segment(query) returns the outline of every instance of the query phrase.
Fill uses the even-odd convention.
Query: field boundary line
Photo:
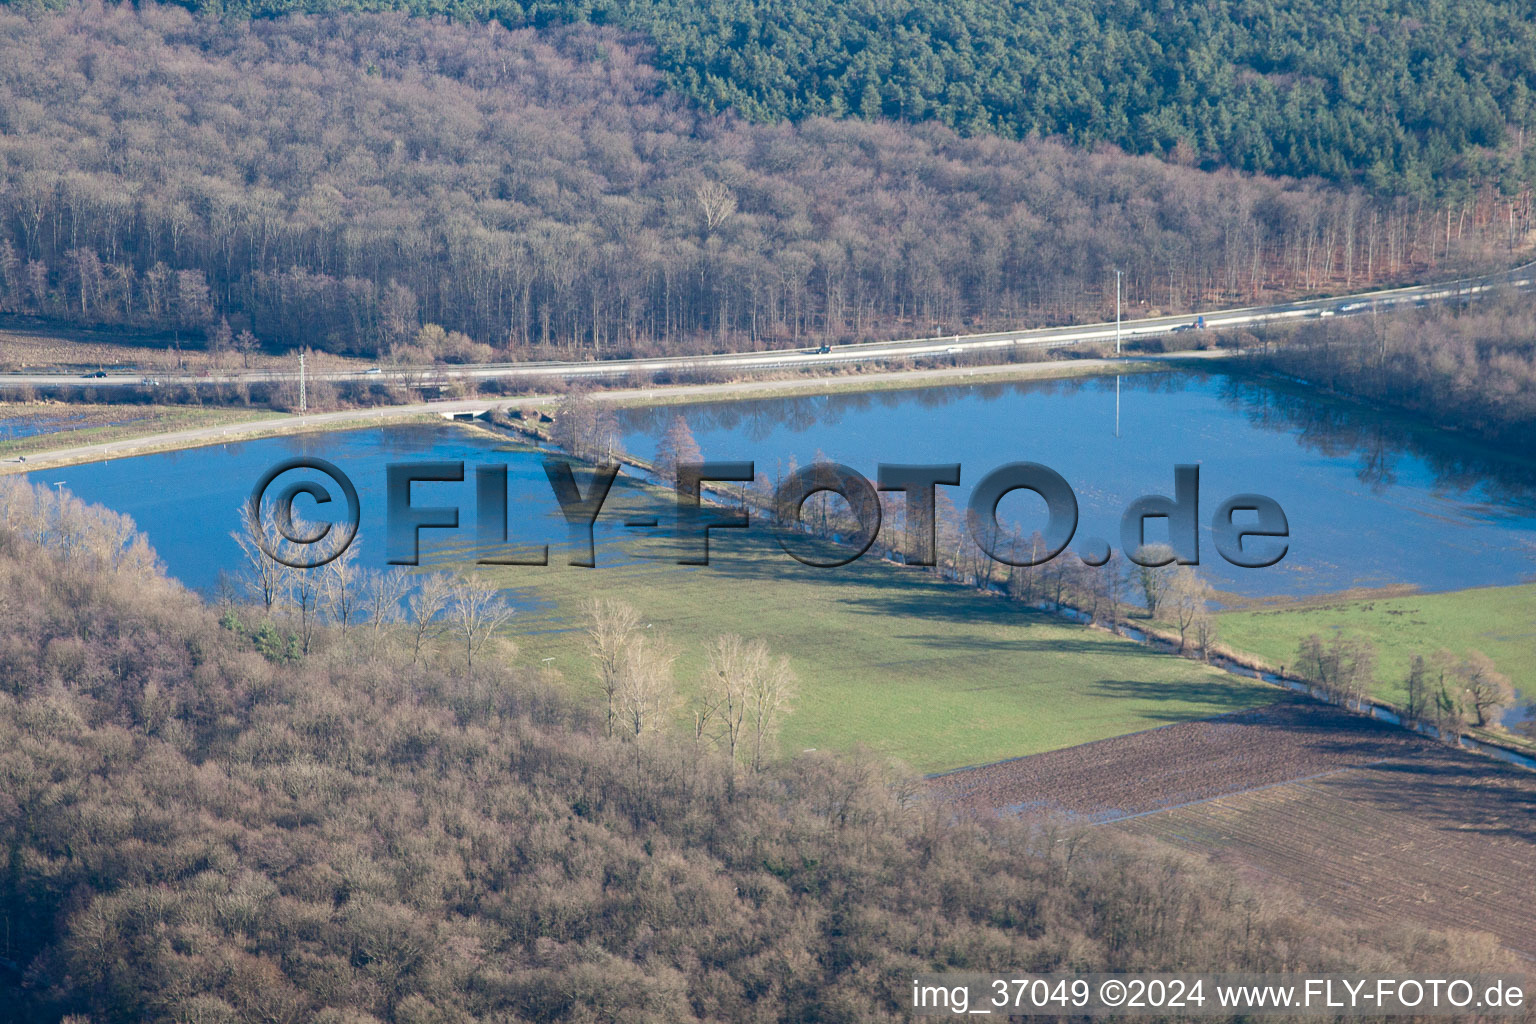
[[[1304,783],[1345,773],[1374,768],[1390,763],[1390,759],[1381,759],[1373,762],[1342,767],[1310,775],[1244,788],[1199,799],[1106,819],[1088,822],[1094,826],[1115,824],[1157,814],[1175,811],[1232,797],[1248,795],[1274,788]]]
[[[1116,741],[1199,722],[1219,722],[1225,719],[1264,710],[1285,703],[1283,699],[1263,704],[1167,723],[1070,746],[1009,757],[994,761],[971,764],[924,774],[924,780],[936,780],[960,773],[1009,764],[1046,754],[1102,743]],[[1114,634],[1130,640],[1121,634]]]

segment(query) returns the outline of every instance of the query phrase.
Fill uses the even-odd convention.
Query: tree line
[[[1484,652],[1472,648],[1460,657],[1443,648],[1428,656],[1413,654],[1407,676],[1402,681],[1402,702],[1398,706],[1406,725],[1432,727],[1437,736],[1455,743],[1467,729],[1502,729],[1501,714],[1516,705],[1520,697],[1509,679]],[[1368,700],[1377,681],[1377,653],[1374,643],[1362,636],[1335,631],[1326,641],[1318,634],[1310,634],[1299,642],[1294,669],[1302,678],[1316,685],[1327,699],[1344,706],[1360,707]],[[1521,731],[1530,734],[1531,722],[1522,722]]]
[[[1528,446],[1536,441],[1536,318],[1527,294],[1515,293],[1480,297],[1474,302],[1378,316],[1319,322],[1300,328],[1290,340],[1257,356],[1261,368],[1305,380],[1316,387],[1408,412],[1433,425],[1502,444]]]
[[[111,6],[89,0],[52,15],[0,7],[0,310],[83,324],[112,324],[229,353],[311,347],[417,362],[743,349],[1113,317],[1116,267],[1130,312],[1168,311],[1393,280],[1524,248],[1532,226],[1530,190],[1486,189],[1437,200],[1374,196],[1360,189],[1188,167],[1047,140],[964,137],[941,125],[810,117],[795,123],[761,124],[705,109],[668,91],[647,50],[608,27],[510,30],[382,14],[242,21],[149,4]]]

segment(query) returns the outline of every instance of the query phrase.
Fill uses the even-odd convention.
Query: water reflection
[[[244,562],[231,532],[241,526],[241,511],[253,485],[268,467],[291,456],[312,455],[331,461],[350,477],[359,492],[361,520],[357,543],[360,567],[375,569],[385,567],[385,465],[393,462],[438,460],[466,462],[465,482],[415,483],[411,490],[415,506],[457,506],[460,510],[460,529],[422,531],[421,548],[424,565],[453,559],[476,547],[474,465],[496,462],[508,466],[509,518],[514,545],[550,543],[552,561],[561,565],[570,538],[536,453],[508,450],[501,439],[448,426],[403,425],[399,426],[268,438],[40,471],[27,475],[32,482],[65,487],[86,502],[98,503],[130,516],[146,535],[171,574],[189,586],[211,594],[218,589],[221,573],[237,572]],[[295,509],[304,515],[306,498]]]
[[[1214,375],[1221,397],[1260,429],[1294,433],[1300,443],[1331,458],[1354,460],[1357,479],[1374,487],[1387,487],[1397,482],[1397,467],[1405,458],[1422,460],[1438,489],[1449,492],[1480,492],[1493,513],[1502,505],[1513,515],[1526,516],[1536,509],[1536,461],[1472,440],[1412,423],[1403,417],[1350,402],[1320,399],[1297,386],[1226,375]]]
[[[620,418],[626,447],[647,458],[674,417],[684,415],[708,459],[754,458],[767,473],[793,462],[803,465],[820,452],[872,475],[878,462],[962,462],[963,485],[953,497],[961,503],[980,476],[1005,462],[1027,459],[1043,462],[1065,475],[1078,494],[1083,516],[1078,536],[1118,537],[1119,512],[1142,493],[1170,493],[1175,462],[1198,462],[1202,470],[1201,502],[1206,513],[1232,492],[1259,491],[1279,500],[1292,518],[1293,554],[1273,570],[1246,571],[1204,561],[1217,584],[1251,595],[1306,593],[1408,582],[1432,589],[1524,581],[1536,573],[1536,463],[1351,403],[1321,398],[1303,388],[1226,374],[1178,371],[1121,378],[1121,436],[1115,437],[1115,379],[1106,377],[1011,382],[850,395],[808,396],[626,411]]]
[[[707,459],[755,459],[765,480],[823,454],[873,477],[878,463],[962,463],[962,485],[949,494],[960,505],[981,476],[1008,461],[1040,461],[1067,477],[1082,508],[1078,537],[1118,538],[1120,514],[1139,495],[1171,493],[1175,463],[1199,463],[1203,518],[1230,494],[1258,491],[1279,501],[1291,519],[1291,553],[1272,569],[1238,570],[1217,559],[1208,532],[1202,536],[1203,568],[1217,586],[1247,595],[1304,594],[1406,582],[1433,590],[1524,581],[1536,573],[1536,463],[1353,405],[1318,398],[1302,389],[1223,374],[1174,372],[1122,378],[1118,438],[1114,378],[1083,378],[624,410],[620,417],[625,447],[648,458],[675,415],[686,417]],[[563,540],[565,532],[535,456],[500,452],[497,439],[444,426],[360,430],[231,444],[43,472],[34,477],[133,516],[177,577],[206,588],[239,557],[228,535],[247,490],[266,467],[287,454],[318,454],[351,473],[364,501],[362,536],[369,558],[382,560],[383,464],[412,458],[506,462],[523,540]],[[458,503],[466,532],[474,529],[472,483],[418,485],[419,504]],[[1003,500],[1002,514],[1028,530],[1043,524],[1043,508],[1019,491]]]

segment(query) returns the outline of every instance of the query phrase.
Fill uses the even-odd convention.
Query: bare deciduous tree
[[[741,743],[747,717],[748,694],[752,678],[761,673],[768,652],[762,642],[748,643],[736,634],[719,636],[707,649],[706,669],[699,699],[708,713],[696,713],[696,735],[702,736],[710,718],[717,720],[728,756],[734,761]]]
[[[282,592],[283,597],[296,618],[302,653],[310,653],[318,620],[324,588],[323,568],[306,568],[284,567]]]
[[[1194,626],[1196,643],[1202,659],[1209,661],[1212,655],[1212,649],[1217,639],[1217,618],[1206,610],[1196,620]]]
[[[242,528],[230,534],[241,550],[245,563],[243,578],[247,586],[269,614],[281,598],[287,568],[270,553],[278,551],[283,539],[270,519],[254,520],[243,503],[238,511]]]
[[[1430,661],[1433,680],[1433,701],[1431,711],[1435,728],[1440,738],[1453,743],[1458,742],[1466,724],[1468,711],[1464,701],[1465,692],[1457,679],[1459,665],[1456,658],[1449,650],[1440,649],[1431,656]]]
[[[626,649],[641,629],[639,612],[631,605],[615,598],[591,598],[583,604],[586,625],[586,649],[593,661],[600,689],[605,700],[606,730],[611,737],[614,733],[617,711],[616,703],[621,671]]]
[[[1165,544],[1142,545],[1136,552],[1135,567],[1136,582],[1141,591],[1148,615],[1154,618],[1159,616],[1163,599],[1168,590],[1174,576],[1173,549]],[[1158,565],[1144,563],[1164,563]]]
[[[472,671],[475,656],[503,625],[511,618],[515,611],[505,600],[496,586],[482,577],[461,575],[451,585],[447,613],[453,632],[463,641],[467,668]]]
[[[751,748],[750,764],[754,771],[760,771],[773,751],[779,730],[796,693],[796,679],[786,655],[772,660],[765,658],[763,670],[757,673],[748,692],[748,729]]]
[[[446,574],[435,572],[420,577],[417,586],[407,599],[412,640],[413,664],[419,659],[424,648],[446,631],[447,625],[443,620],[443,614],[448,604],[451,592],[451,584]]]
[[[1515,702],[1516,694],[1510,678],[1499,670],[1490,657],[1478,650],[1469,650],[1458,666],[1458,673],[1465,696],[1465,703],[1473,718],[1473,725],[1480,728],[1488,726],[1497,714]]]
[[[1209,620],[1208,603],[1212,596],[1211,587],[1189,566],[1179,566],[1171,573],[1166,589],[1157,602],[1172,618],[1179,631],[1179,651],[1185,651],[1189,635],[1192,630],[1198,634],[1202,631],[1201,623]]]
[[[240,353],[245,368],[249,370],[251,363],[251,356],[259,349],[259,343],[256,337],[248,330],[242,330],[234,339],[232,343],[234,349]]]
[[[1433,693],[1429,679],[1429,668],[1423,655],[1414,654],[1411,659],[1409,671],[1405,683],[1406,701],[1404,711],[1406,719],[1412,722],[1421,721],[1428,717],[1433,705]]]
[[[686,421],[679,415],[674,418],[658,444],[653,469],[657,479],[670,486],[676,483],[677,468],[679,464],[701,462],[702,453]]]
[[[361,573],[357,565],[358,545],[353,544],[321,569],[322,580],[321,584],[323,604],[328,617],[344,636],[359,614]]]
[[[706,233],[711,234],[730,218],[736,212],[737,202],[727,186],[722,183],[712,181],[699,186],[695,191],[695,200],[704,218]]]
[[[407,574],[399,568],[392,567],[382,570],[370,570],[363,573],[358,585],[363,605],[367,612],[369,623],[376,634],[385,626],[400,621],[402,614],[402,603],[410,588],[410,580]]]
[[[615,699],[618,721],[624,735],[638,738],[647,732],[658,729],[675,698],[673,667],[676,657],[675,651],[653,635],[638,632],[627,641],[619,663]]]

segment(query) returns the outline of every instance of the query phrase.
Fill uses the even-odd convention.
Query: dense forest
[[[195,16],[178,7],[85,4],[54,15],[0,7],[0,310],[84,323],[132,325],[226,348],[258,344],[459,361],[536,353],[680,351],[931,333],[1113,316],[1114,267],[1123,268],[1130,311],[1169,310],[1396,279],[1523,248],[1531,228],[1531,194],[1488,191],[1443,201],[1373,198],[1363,191],[1195,168],[1035,139],[963,138],[944,126],[813,118],[768,126],[706,111],[666,90],[661,74],[613,29],[578,26],[538,32],[377,15],[242,21]]]
[[[345,617],[298,642],[282,605],[210,609],[165,577],[129,522],[64,495],[11,480],[0,486],[0,906],[0,1021],[213,1022],[731,1021],[891,1020],[909,972],[934,969],[1219,969],[1467,973],[1510,966],[1482,939],[1346,925],[1249,888],[1204,863],[1105,835],[1038,832],[1005,822],[960,821],[875,764],[818,755],[744,765],[684,735],[604,730],[599,697],[579,702],[499,645],[470,658],[461,644],[424,645],[408,624]]]
[[[915,122],[933,120],[967,133],[1019,138],[1059,136],[1079,144],[1110,143],[1130,152],[1159,154],[1178,162],[1365,183],[1376,191],[1425,195],[1463,192],[1469,184],[1496,182],[1512,192],[1531,183],[1535,166],[1526,135],[1536,124],[1536,30],[1526,5],[1510,0],[1221,0],[1193,5],[1154,0],[1011,2],[1004,0],[860,0],[316,0],[183,0],[194,9],[257,15],[391,9],[502,21],[511,27],[582,21],[637,30],[651,43],[669,84],[712,109],[729,107],[758,120],[850,115]]]
[[[1536,126],[1536,32],[1525,6],[1512,2],[1443,3],[1432,0],[1229,0],[1199,4],[1128,0],[1111,3],[902,0],[895,2],[676,0],[527,0],[524,19],[580,18],[638,28],[658,45],[658,61],[673,85],[711,105],[728,105],[756,117],[854,114],[911,121],[933,119],[970,134],[991,133],[1014,138],[1059,136],[1078,144],[1111,143],[1130,152],[1159,154],[1178,162],[1367,183],[1376,191],[1425,195],[1462,191],[1471,182],[1501,181],[1511,192],[1536,178],[1525,131]]]
[[[1316,322],[1303,327],[1287,343],[1257,356],[1260,367],[1304,380],[1326,390],[1413,413],[1428,422],[1497,443],[1527,447],[1536,443],[1536,317],[1529,295],[1513,292],[1461,306],[1436,307],[1379,317]]]

